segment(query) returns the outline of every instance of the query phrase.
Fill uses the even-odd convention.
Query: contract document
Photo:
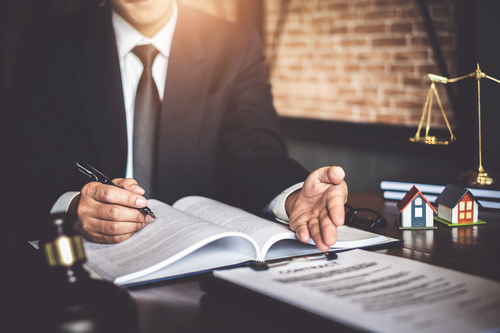
[[[285,265],[273,267],[265,271],[256,271],[248,267],[217,271],[214,272],[215,277],[231,282],[341,323],[351,327],[374,332],[500,332],[500,283],[490,280],[438,267],[407,259],[360,250],[338,253],[338,259],[333,261],[308,261],[303,259],[295,260]]]

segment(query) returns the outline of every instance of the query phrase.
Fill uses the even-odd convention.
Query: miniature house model
[[[401,214],[401,228],[433,228],[434,224],[434,213],[438,213],[435,209],[418,189],[414,185],[406,194],[401,201],[396,204]]]
[[[464,223],[476,223],[478,218],[478,207],[482,207],[470,192],[470,191],[465,188],[456,185],[448,184],[440,195],[436,199],[436,203],[438,203],[438,217],[453,223],[463,224]]]

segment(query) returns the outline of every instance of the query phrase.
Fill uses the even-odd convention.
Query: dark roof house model
[[[483,208],[482,207],[478,200],[474,197],[470,191],[463,187],[451,184],[448,184],[440,195],[435,199],[436,203],[443,205],[450,208],[454,208],[464,197],[468,192],[471,197],[477,203],[479,207]]]

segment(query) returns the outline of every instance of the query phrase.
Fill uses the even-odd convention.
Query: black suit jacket
[[[170,204],[185,195],[203,195],[236,205],[255,213],[260,213],[265,205],[288,186],[305,179],[308,173],[302,166],[287,157],[285,144],[277,129],[277,116],[272,104],[272,96],[264,72],[264,57],[258,36],[250,29],[223,21],[179,4],[178,19],[173,38],[161,114],[158,175],[159,188],[158,199]],[[75,161],[87,162],[112,178],[125,176],[127,149],[125,114],[117,49],[111,22],[111,9],[107,6],[61,17],[51,25],[38,22],[26,29],[18,45],[18,62],[13,89],[14,107],[20,109],[18,140],[22,143],[16,154],[22,181],[15,186],[21,189],[25,207],[31,207],[23,220],[15,222],[30,239],[39,236],[39,219],[45,216],[60,195],[71,190],[80,190],[87,180],[75,168]]]

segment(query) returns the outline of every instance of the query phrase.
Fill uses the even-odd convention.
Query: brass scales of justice
[[[432,82],[427,97],[417,131],[414,137],[408,139],[412,142],[434,145],[447,145],[457,139],[453,134],[452,130],[445,113],[435,85],[436,82],[444,84],[453,83],[471,77],[476,77],[477,83],[478,134],[479,156],[479,164],[478,168],[467,172],[459,176],[459,181],[472,185],[478,184],[483,185],[489,185],[498,181],[498,176],[487,172],[482,165],[482,145],[481,122],[480,84],[480,80],[485,77],[500,84],[500,80],[487,75],[480,70],[479,63],[475,71],[466,75],[451,79],[445,77],[432,74],[427,75]],[[450,134],[449,139],[435,137],[429,135],[431,110],[434,96],[435,96]],[[426,127],[425,136],[420,136],[420,134],[425,118],[426,120]]]

